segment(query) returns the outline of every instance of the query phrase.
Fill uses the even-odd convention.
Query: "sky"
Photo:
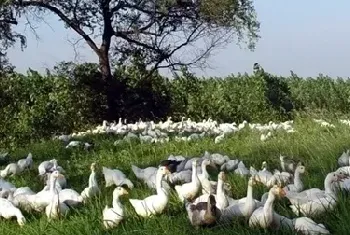
[[[309,77],[315,77],[321,73],[332,77],[350,77],[350,39],[350,15],[348,11],[350,4],[350,0],[339,0],[335,1],[323,0],[255,0],[254,3],[258,18],[261,23],[260,38],[254,51],[238,47],[235,42],[230,43],[225,49],[217,51],[209,60],[210,68],[194,71],[199,76],[225,76],[244,72],[251,73],[253,65],[257,61],[267,72],[278,75],[289,76],[292,69],[298,76]],[[9,58],[19,72],[26,72],[29,67],[42,72],[47,68],[51,68],[60,61],[93,62],[97,62],[97,56],[84,43],[80,43],[78,50],[79,57],[75,59],[72,43],[79,38],[72,30],[64,28],[63,23],[57,20],[56,16],[48,16],[45,23],[37,25],[36,32],[40,39],[36,39],[30,28],[20,24],[17,30],[24,32],[28,39],[28,47],[23,51],[18,47],[9,51]]]

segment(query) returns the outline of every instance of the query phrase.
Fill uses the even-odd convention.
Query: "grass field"
[[[103,166],[120,169],[134,182],[135,188],[129,192],[128,198],[137,198],[141,199],[154,193],[137,180],[131,170],[131,163],[143,168],[152,165],[156,166],[160,160],[165,159],[171,154],[191,156],[200,156],[206,151],[226,154],[232,159],[242,159],[247,167],[251,165],[259,169],[262,161],[267,160],[270,170],[279,168],[279,153],[305,161],[307,173],[303,178],[306,188],[317,187],[323,189],[323,182],[326,174],[337,168],[337,160],[340,155],[350,144],[350,127],[333,120],[336,128],[323,127],[309,119],[299,119],[294,121],[295,133],[278,132],[270,139],[265,142],[260,141],[260,133],[247,129],[227,137],[222,143],[215,144],[212,138],[191,142],[178,142],[172,141],[162,144],[149,144],[127,143],[114,147],[115,136],[92,136],[84,138],[95,142],[96,148],[92,151],[65,149],[62,143],[58,141],[42,142],[11,152],[12,160],[17,160],[32,152],[35,166],[30,172],[8,179],[18,187],[29,186],[35,191],[41,190],[43,186],[37,175],[37,166],[41,161],[56,158],[58,162],[66,171],[66,176],[71,187],[79,192],[87,186],[90,171],[89,167],[92,162],[97,162],[99,167]],[[124,222],[117,228],[110,231],[104,230],[102,226],[102,210],[106,204],[111,205],[113,187],[105,189],[103,177],[100,172],[98,180],[103,192],[100,197],[93,199],[86,205],[71,211],[67,218],[49,223],[44,214],[25,214],[28,223],[21,229],[15,220],[11,221],[0,220],[0,234],[8,235],[33,234],[67,234],[71,235],[104,234],[174,234],[178,235],[199,234],[281,234],[281,231],[250,229],[245,219],[238,219],[230,225],[218,225],[213,228],[207,229],[194,230],[187,218],[186,212],[174,193],[171,196],[166,212],[162,215],[147,219],[138,218],[127,199],[123,199],[127,216]],[[325,224],[332,234],[347,234],[350,230],[350,201],[347,195],[341,193],[337,208],[333,211],[323,215],[314,221]],[[229,176],[234,198],[246,197],[247,180],[232,173]],[[275,208],[280,214],[291,217],[295,216],[287,206],[287,199],[280,199],[275,204]],[[254,189],[254,198],[259,199],[266,190],[263,186],[259,186]],[[283,231],[284,234],[294,234],[289,231]]]

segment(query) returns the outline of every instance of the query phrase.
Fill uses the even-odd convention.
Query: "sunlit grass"
[[[112,145],[115,139],[110,136],[84,137],[95,142],[96,148],[91,151],[65,149],[62,143],[55,141],[41,142],[11,153],[13,161],[21,158],[30,151],[34,155],[35,169],[9,180],[17,186],[29,186],[34,190],[39,191],[42,187],[42,182],[37,175],[37,166],[43,160],[56,158],[67,172],[67,177],[71,186],[79,192],[88,185],[89,167],[92,162],[97,162],[100,167],[119,168],[135,183],[135,188],[129,192],[129,198],[143,198],[155,192],[137,180],[131,170],[131,163],[143,167],[158,164],[160,160],[167,158],[171,154],[189,156],[200,156],[206,151],[226,154],[232,159],[242,159],[247,167],[251,165],[259,169],[262,161],[267,160],[270,171],[279,167],[279,153],[304,161],[308,173],[304,175],[303,180],[307,188],[314,187],[323,188],[323,182],[326,174],[337,168],[337,159],[340,155],[350,144],[350,127],[339,124],[334,129],[324,128],[309,120],[303,119],[295,122],[296,133],[276,132],[272,138],[265,142],[260,142],[260,134],[254,131],[246,130],[228,137],[221,144],[214,144],[212,137],[194,142],[171,142],[163,144],[150,144],[124,143],[117,146]],[[98,181],[102,190],[102,195],[92,200],[86,205],[71,211],[67,218],[49,223],[44,214],[25,214],[28,222],[23,228],[19,227],[15,220],[7,221],[3,219],[0,222],[1,230],[0,234],[24,234],[51,234],[69,234],[73,235],[100,234],[175,234],[179,235],[196,234],[281,234],[281,231],[250,229],[246,220],[240,219],[235,220],[229,225],[218,225],[214,228],[194,230],[190,224],[183,206],[177,199],[176,194],[172,194],[167,208],[163,215],[147,219],[140,218],[136,215],[127,198],[122,199],[126,209],[127,216],[124,222],[117,228],[107,232],[102,226],[102,210],[106,204],[111,205],[113,187],[106,188],[101,172]],[[350,229],[350,209],[349,195],[341,194],[338,205],[335,210],[315,219],[318,223],[322,223],[334,234],[347,234]],[[246,197],[247,179],[230,173],[229,181],[232,185],[233,197],[238,198]],[[285,198],[276,202],[275,208],[281,214],[294,217]],[[254,188],[254,197],[259,199],[266,190],[263,186]],[[283,231],[284,234],[294,234],[289,231]]]

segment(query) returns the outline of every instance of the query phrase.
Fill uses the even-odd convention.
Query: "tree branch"
[[[119,0],[117,4],[115,5],[117,6],[112,7],[110,11],[112,14],[120,10],[121,8],[125,7],[125,4],[123,0]]]
[[[74,55],[74,60],[72,60],[76,63],[78,63],[81,58],[79,51],[79,44],[83,39],[84,38],[80,38],[73,41],[73,38],[72,40],[68,38],[67,39],[67,40],[71,45],[73,47]]]
[[[4,23],[17,25],[18,23],[18,21],[13,19],[9,20],[10,19],[0,19],[0,23]]]
[[[157,52],[158,53],[163,53],[163,51],[154,47],[154,46],[149,45],[140,41],[135,40],[122,33],[117,31],[118,32],[114,32],[114,34],[115,36],[123,39],[127,41],[128,42],[141,47],[145,49],[146,49]]]
[[[37,7],[41,7],[50,11],[54,13],[68,25],[76,32],[81,36],[82,36],[89,46],[97,53],[99,52],[99,49],[95,43],[91,38],[91,37],[84,32],[77,24],[70,19],[61,11],[56,7],[54,7],[46,3],[42,0],[36,0],[38,1],[32,0],[34,1],[17,1],[13,3],[17,6],[28,7],[34,6]]]
[[[186,46],[190,43],[196,38],[196,35],[200,35],[201,33],[204,29],[198,31],[198,30],[201,26],[201,24],[194,28],[190,34],[184,42],[177,46],[168,53],[161,55],[155,63],[151,70],[150,69],[150,74],[161,68],[172,68],[174,71],[176,68],[176,66],[180,66],[187,65],[189,66],[199,61],[199,59],[194,60],[190,63],[172,62],[171,59],[174,53],[175,53],[182,48]],[[165,65],[160,65],[165,61],[169,62]]]

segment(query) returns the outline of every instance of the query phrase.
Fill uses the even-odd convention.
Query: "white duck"
[[[222,214],[220,218],[220,221],[231,221],[232,218],[238,216],[246,217],[250,217],[255,209],[261,206],[263,206],[263,204],[253,198],[253,187],[256,183],[253,176],[249,179],[248,183],[247,196],[240,202],[234,204],[222,210]]]
[[[237,167],[234,171],[235,174],[238,174],[242,176],[243,177],[250,174],[250,172],[248,168],[246,168],[245,164],[241,161],[240,161],[237,166]]]
[[[250,167],[250,171],[251,175],[254,175],[256,181],[261,183],[265,185],[266,187],[270,188],[274,185],[279,184],[283,184],[283,185],[287,184],[290,180],[292,176],[290,173],[286,172],[280,172],[277,170],[274,171],[274,174],[270,174],[270,172],[266,171],[266,172],[262,170],[263,171],[257,171],[252,167]]]
[[[132,165],[131,168],[136,177],[137,178],[141,180],[151,189],[156,189],[156,176],[158,168],[154,167],[149,167],[142,169],[134,165]],[[162,187],[166,189],[166,190],[170,190],[170,187],[168,183],[164,179],[162,182]],[[169,174],[169,180],[171,181],[170,177],[171,178],[172,178]]]
[[[281,173],[280,171],[275,169],[273,173],[273,176],[268,184],[270,188],[272,183],[277,184],[285,185],[289,183],[290,183],[293,178],[293,175],[291,173],[282,171]]]
[[[38,166],[38,171],[40,176],[42,176],[48,173],[55,171],[59,171],[59,173],[65,173],[64,169],[60,166],[59,167],[58,163],[56,159],[50,159],[52,160],[44,161]]]
[[[59,192],[59,201],[60,203],[64,203],[68,205],[69,206],[76,206],[80,204],[84,201],[82,196],[76,191],[70,188],[67,188],[60,191]]]
[[[215,193],[215,188],[213,187],[214,183],[215,185],[218,183],[214,182],[211,182],[209,178],[210,178],[210,176],[206,168],[210,165],[214,166],[214,164],[211,160],[207,159],[204,159],[201,164],[201,168],[202,170],[201,174],[197,174],[197,175],[202,187],[202,194],[211,194]]]
[[[17,188],[12,191],[14,191],[13,196],[13,197],[17,197],[15,196],[23,194],[28,195],[32,195],[37,194],[28,187],[19,187],[21,188]]]
[[[282,171],[285,172],[294,173],[296,165],[296,163],[291,159],[287,159],[287,157],[285,156],[280,155],[280,162]]]
[[[281,197],[285,196],[285,191],[281,188],[276,185],[274,185],[269,191],[269,193],[268,198],[263,207],[260,207],[255,210],[252,214],[249,220],[249,226],[251,227],[255,227],[257,226],[263,228],[267,228],[272,224],[274,219],[273,208],[273,204],[274,202],[276,197]]]
[[[305,235],[315,235],[326,234],[330,234],[329,230],[322,224],[318,224],[310,218],[306,217],[299,217],[292,219],[280,215],[275,212],[274,211],[273,228],[278,230],[281,229],[290,229]]]
[[[12,175],[11,176],[20,174],[23,170],[16,164],[18,163],[11,163],[9,164],[5,167],[6,168],[0,171],[0,176],[3,178],[7,177],[8,175]]]
[[[336,182],[338,183],[333,185],[343,190],[350,191],[350,179],[348,178],[345,179],[339,182]],[[343,173],[349,175],[350,175],[350,166],[348,166],[342,166],[344,167],[340,167],[334,172],[337,173]],[[349,159],[350,162],[350,160],[350,157]],[[350,163],[349,161],[349,164],[350,165]]]
[[[57,160],[53,159],[52,160],[44,161],[43,162],[39,164],[38,169],[39,175],[45,175],[47,171],[48,172],[53,166],[53,162]]]
[[[117,186],[122,186],[120,185],[126,184],[131,190],[134,186],[133,183],[128,179],[124,173],[117,169],[110,169],[106,167],[102,167],[102,172],[104,176],[106,184],[106,187],[112,186],[113,184]]]
[[[69,208],[65,203],[61,203],[59,200],[59,195],[55,184],[54,186],[54,190],[55,192],[52,196],[51,202],[47,205],[45,209],[45,213],[47,217],[49,220],[54,219],[56,219],[62,216],[66,216],[68,213],[70,209]],[[56,185],[56,182],[55,183]]]
[[[216,194],[212,194],[215,198],[216,203],[216,207],[221,210],[225,208],[230,205],[229,204],[228,198],[225,194],[224,187],[224,183],[226,179],[226,175],[222,170],[218,175],[217,189]],[[207,202],[208,198],[209,198],[210,194],[204,194],[199,197],[195,199],[194,204],[201,202]]]
[[[286,191],[296,192],[300,192],[304,189],[304,185],[301,179],[301,174],[304,174],[305,172],[305,166],[301,165],[299,162],[295,170],[294,175],[294,180],[293,184],[291,184],[287,185],[284,189]]]
[[[319,214],[324,212],[328,209],[334,208],[336,201],[336,194],[333,187],[332,188],[332,183],[342,180],[348,176],[346,174],[340,173],[330,172],[326,177],[324,183],[325,191],[318,188],[312,188],[298,193],[286,191],[286,196],[292,204],[291,207],[293,211],[298,216],[299,212],[306,216],[310,216]]]
[[[11,183],[5,180],[0,177],[0,188],[3,189],[16,189],[16,187]]]
[[[50,176],[50,189],[48,190],[43,190],[33,195],[27,194],[20,194],[13,198],[12,203],[16,206],[18,206],[29,212],[29,211],[34,210],[40,212],[44,211],[47,205],[48,206],[52,200],[52,196],[56,194],[55,187],[55,183],[60,174],[58,171],[54,171]]]
[[[33,157],[31,153],[29,153],[27,157],[25,159],[21,159],[17,161],[17,164],[19,168],[23,170],[26,169],[30,169],[32,167],[33,161]]]
[[[329,230],[322,224],[317,224],[316,222],[311,219],[307,217],[301,217],[293,219],[294,230],[306,235],[315,235],[326,234],[330,234]]]
[[[91,173],[89,177],[88,187],[85,188],[81,193],[81,195],[85,201],[88,198],[94,197],[96,195],[100,193],[100,191],[96,177],[96,163],[92,163],[90,167],[91,171]]]
[[[159,168],[157,172],[156,179],[157,181],[156,186],[157,194],[155,195],[150,196],[142,200],[134,199],[129,199],[130,202],[139,216],[146,217],[162,213],[165,208],[167,204],[169,199],[168,196],[168,192],[167,192],[163,189],[161,184],[162,180],[165,175],[170,174],[170,171],[164,166],[159,167]]]
[[[350,150],[348,149],[347,151],[342,153],[343,154],[339,157],[338,161],[338,164],[340,167],[349,166],[350,158]]]
[[[165,183],[168,183],[164,180],[166,180],[173,185],[178,184],[180,183],[178,182],[187,183],[191,182],[192,176],[192,170],[183,170],[185,171],[176,172],[172,173],[165,178],[162,183],[163,187],[167,187],[165,185]],[[169,189],[169,187],[166,188]]]
[[[65,188],[67,187],[67,181],[66,177],[62,174],[59,174],[61,175],[57,178],[56,183],[56,188],[59,192],[60,191]],[[50,184],[50,175],[53,174],[49,172],[47,173],[46,174],[47,179],[46,183],[46,187],[42,190],[49,190]]]
[[[16,217],[19,225],[22,226],[26,223],[26,220],[21,211],[16,207],[8,200],[3,198],[0,198],[0,217],[2,217],[6,219],[10,219],[12,217]]]
[[[250,169],[250,173],[253,175],[255,175],[255,180],[265,185],[268,185],[270,180],[273,176],[273,174],[269,171],[267,169],[267,162],[265,161],[263,161],[262,166],[262,170],[257,171],[254,167],[251,166]],[[273,186],[272,184],[271,186]]]
[[[350,166],[342,166],[343,167],[339,167],[335,172],[335,173],[339,173],[342,172],[342,173],[350,175]],[[348,164],[350,165],[350,163]]]
[[[128,191],[122,187],[116,187],[113,192],[113,197],[112,208],[109,208],[107,204],[102,212],[103,216],[103,224],[106,229],[114,228],[115,227],[123,220],[124,216],[124,207],[120,201],[120,196],[127,195]]]
[[[225,171],[229,172],[234,171],[237,167],[239,163],[239,160],[237,159],[233,160],[230,160],[226,162],[222,165],[221,165],[220,169],[221,171]]]
[[[221,166],[230,160],[230,158],[228,156],[217,153],[210,154],[210,153],[206,151],[207,152],[205,152],[203,157],[206,157],[211,160],[214,164],[213,168],[214,167],[216,167],[216,165]]]
[[[186,183],[182,185],[177,185],[176,184],[175,189],[181,202],[183,202],[185,197],[188,201],[192,201],[194,199],[195,199],[201,188],[201,183],[199,179],[198,180],[197,169],[197,160],[193,160],[192,163],[192,180],[190,183]]]

